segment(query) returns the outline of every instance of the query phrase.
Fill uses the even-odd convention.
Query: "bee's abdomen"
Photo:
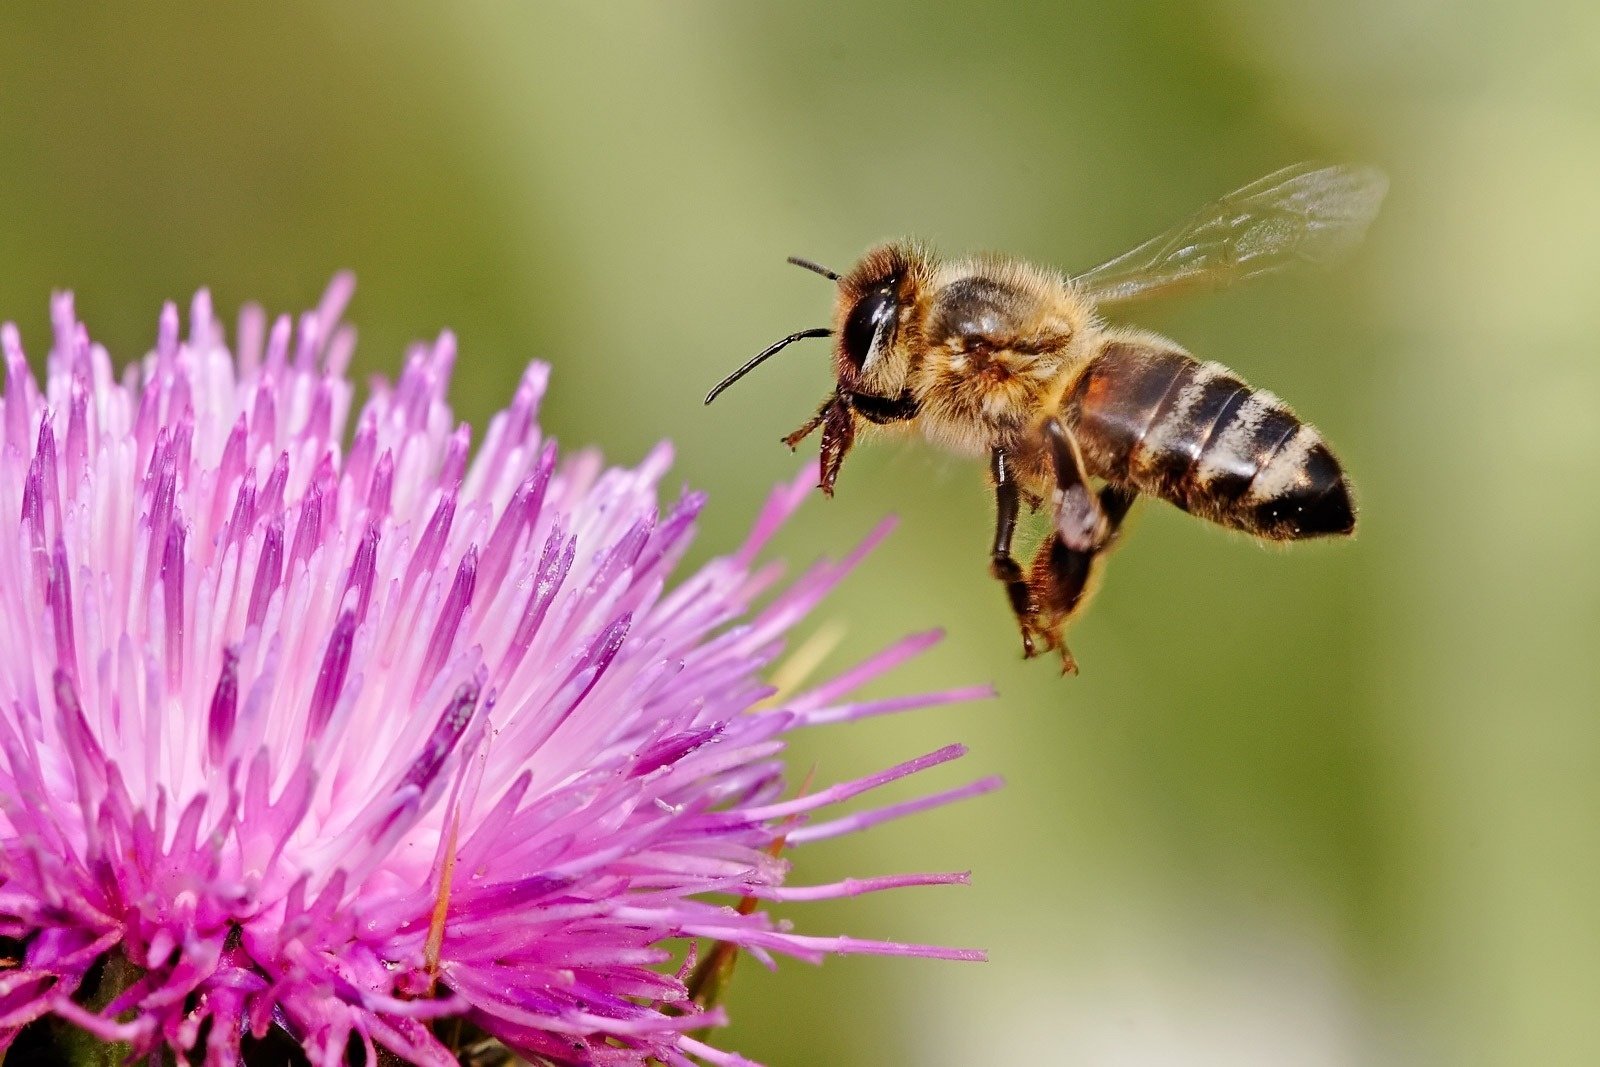
[[[1216,363],[1199,363],[1180,351],[1138,341],[1113,340],[1088,363],[1063,403],[1091,474],[1164,499],[1191,513],[1265,538],[1285,540],[1351,532],[1354,525],[1354,509],[1341,466],[1316,431],[1270,393],[1251,389],[1228,369]]]

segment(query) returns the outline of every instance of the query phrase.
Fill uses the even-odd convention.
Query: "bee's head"
[[[810,260],[793,257],[788,261],[838,283],[832,328],[815,328],[796,332],[768,346],[711,389],[704,401],[708,405],[723,391],[779,351],[800,339],[833,336],[836,386],[811,420],[783,440],[792,448],[819,427],[823,430],[821,488],[831,494],[834,479],[854,437],[857,405],[865,398],[896,402],[904,395],[908,366],[906,341],[916,324],[906,310],[913,307],[932,264],[923,249],[906,241],[873,248],[844,277]]]
[[[908,242],[895,242],[872,249],[840,279],[834,313],[835,372],[840,388],[882,396],[898,396],[905,388],[907,335],[916,325],[908,313],[915,303],[925,279],[929,257],[918,247]]]
[[[896,242],[873,248],[844,276],[811,261],[793,256],[788,261],[838,283],[832,328],[815,328],[798,331],[770,345],[716,385],[704,399],[707,404],[770,357],[796,341],[808,338],[834,336],[835,373],[838,392],[856,391],[895,397],[902,391],[906,369],[902,343],[911,327],[904,312],[912,306],[929,270],[929,257],[921,248],[909,242]]]

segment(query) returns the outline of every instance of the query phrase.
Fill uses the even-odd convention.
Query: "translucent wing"
[[[1102,306],[1186,290],[1220,288],[1302,264],[1325,266],[1339,261],[1354,249],[1375,217],[1389,185],[1387,178],[1376,168],[1354,165],[1318,166],[1304,162],[1275,172],[1217,200],[1169,231],[1076,277],[1080,290]]]

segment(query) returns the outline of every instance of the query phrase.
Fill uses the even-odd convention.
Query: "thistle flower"
[[[548,368],[532,364],[476,450],[444,400],[456,348],[450,334],[410,352],[397,383],[376,382],[344,449],[353,331],[338,324],[352,284],[342,276],[299,322],[244,310],[232,354],[205,292],[195,297],[185,340],[175,306],[162,309],[155,349],[119,379],[63,294],[53,301],[54,338],[42,391],[29,372],[15,327],[0,330],[6,372],[0,443],[0,737],[0,1050],[62,1021],[137,1056],[177,1053],[218,1065],[249,1062],[253,1041],[292,1039],[313,1063],[378,1062],[377,1046],[415,1064],[456,1063],[445,1018],[536,1060],[560,1063],[744,1062],[689,1035],[724,1021],[721,1010],[685,995],[697,942],[814,960],[833,952],[978,959],[977,951],[796,933],[747,901],[799,901],[965,879],[965,874],[906,874],[790,888],[779,852],[994,788],[991,778],[912,801],[829,816],[824,809],[960,755],[953,745],[864,778],[790,795],[780,757],[788,731],[981,695],[976,689],[853,703],[854,689],[931,644],[931,633],[903,639],[832,681],[777,700],[762,679],[783,639],[883,533],[841,562],[822,562],[767,599],[780,575],[756,556],[804,495],[810,477],[776,490],[745,544],[669,589],[665,579],[684,550],[704,498],[690,493],[658,516],[656,488],[670,457],[662,446],[635,469],[606,468],[589,452],[562,462],[535,422]]]

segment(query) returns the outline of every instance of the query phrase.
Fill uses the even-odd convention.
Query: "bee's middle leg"
[[[1038,631],[1034,624],[1035,613],[1030,585],[1023,571],[1012,555],[1012,541],[1018,520],[1020,505],[1019,488],[1014,476],[1012,457],[1001,447],[991,449],[990,470],[995,489],[996,505],[996,526],[991,551],[990,574],[1005,586],[1009,603],[1020,627],[1025,657],[1033,657],[1039,650],[1034,638],[1047,636]]]

